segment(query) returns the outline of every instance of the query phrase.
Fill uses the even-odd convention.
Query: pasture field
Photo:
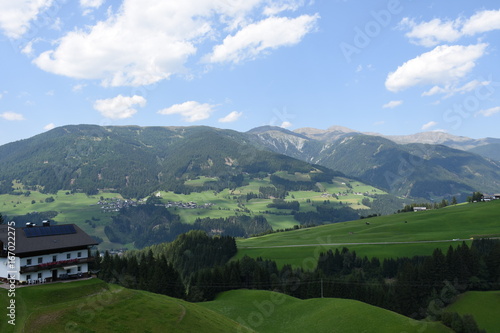
[[[500,304],[500,291],[468,291],[467,293],[461,294],[455,302],[446,308],[446,311],[459,313],[460,315],[469,314],[473,315],[480,329],[484,329],[488,332],[498,332],[500,325],[500,318],[499,314]]]
[[[276,233],[237,241],[238,251],[236,258],[240,258],[245,255],[275,260],[280,264],[288,263],[297,266],[304,266],[303,262],[314,260],[320,253],[331,249],[347,247],[351,250],[355,250],[359,255],[376,256],[380,258],[420,255],[430,255],[436,246],[444,250],[451,245],[459,244],[463,241],[472,242],[471,238],[500,236],[500,225],[498,221],[498,213],[500,209],[500,201],[496,201],[450,206],[442,209],[419,212],[412,212],[332,224],[280,233]]]
[[[345,333],[374,332],[388,333],[413,332],[425,333],[436,332],[453,332],[440,323],[417,321],[393,312],[353,300],[329,298],[321,298],[302,300],[289,296],[269,291],[251,290],[234,290],[219,294],[214,301],[201,303],[201,305],[241,323],[245,326],[262,333],[289,332]]]
[[[4,314],[7,297],[7,290],[0,289],[2,312],[2,319],[0,323],[0,332],[4,333],[31,332],[35,333],[70,332],[204,332],[235,332],[241,327],[238,323],[226,317],[201,306],[178,299],[143,291],[127,289],[116,285],[108,284],[97,279],[25,287],[16,289],[16,326],[9,325]]]

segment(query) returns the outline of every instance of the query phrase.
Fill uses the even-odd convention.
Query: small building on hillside
[[[40,283],[72,278],[85,277],[89,274],[88,264],[94,260],[90,252],[90,248],[98,243],[75,224],[55,225],[51,226],[49,221],[44,221],[41,227],[27,222],[25,227],[14,227],[7,225],[0,225],[0,280],[14,280],[18,283]]]
[[[494,196],[496,200],[500,200],[500,194],[495,194],[492,196]]]
[[[428,209],[425,207],[413,207],[413,211],[415,212],[420,211],[424,211]]]

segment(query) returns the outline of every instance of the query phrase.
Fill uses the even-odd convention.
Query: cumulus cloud
[[[455,45],[450,46],[446,45],[438,46],[432,50],[422,54],[398,67],[396,71],[389,73],[385,83],[386,88],[392,92],[396,92],[416,85],[431,84],[437,85],[441,84],[446,85],[451,85],[461,79],[473,69],[475,65],[475,61],[484,55],[486,48],[489,44],[483,43],[467,46]]]
[[[46,125],[42,128],[45,130],[50,130],[56,127],[54,123],[50,123]]]
[[[427,130],[431,128],[436,126],[438,123],[434,121],[431,121],[425,124],[420,128],[423,130]]]
[[[0,118],[2,118],[9,121],[18,121],[25,120],[24,116],[21,114],[9,111],[0,114]]]
[[[51,6],[54,0],[18,0],[16,1],[0,1],[0,28],[7,37],[15,39],[19,38],[29,30],[31,22],[35,20],[37,16]]]
[[[180,104],[176,104],[164,109],[157,112],[160,114],[165,115],[180,114],[185,122],[193,122],[203,120],[209,118],[211,114],[214,110],[215,106],[207,103],[200,103],[196,101],[188,101]]]
[[[233,61],[252,58],[266,50],[298,43],[304,35],[311,30],[312,21],[316,21],[317,16],[301,16],[294,19],[272,16],[257,22],[263,16],[257,12],[269,2],[262,0],[223,0],[171,1],[143,0],[124,0],[122,5],[114,12],[110,11],[106,19],[84,29],[76,29],[67,33],[57,41],[55,47],[40,54],[34,59],[34,63],[44,71],[79,79],[93,79],[100,80],[103,86],[136,86],[153,84],[177,74],[187,74],[185,66],[189,58],[197,55],[198,48],[201,44],[208,45],[223,42],[215,48],[212,55],[207,56],[208,62]],[[82,6],[99,5],[98,1],[80,1]],[[236,31],[235,35],[226,37],[227,33]],[[247,37],[252,39],[245,43]]]
[[[135,106],[145,107],[147,101],[144,97],[136,95],[129,97],[119,95],[113,98],[107,99],[96,100],[94,104],[94,109],[100,112],[104,117],[112,119],[123,119],[132,117],[137,111],[134,107]]]
[[[231,113],[230,113],[224,117],[219,119],[218,122],[225,123],[237,121],[243,114],[243,112],[232,111]]]
[[[402,100],[399,100],[395,101],[391,101],[387,103],[382,106],[384,108],[393,108],[398,106],[402,104],[403,102]]]
[[[303,15],[293,19],[282,17],[271,17],[249,25],[238,31],[235,35],[226,37],[222,44],[215,46],[212,53],[203,58],[205,62],[214,63],[230,62],[235,63],[254,58],[265,51],[283,46],[293,45],[299,43],[305,35],[311,31],[315,26],[316,21],[319,19],[319,15]]]
[[[485,117],[489,117],[494,115],[495,114],[500,113],[500,105],[499,107],[495,107],[483,110],[478,111],[475,115],[476,116],[481,115]]]
[[[414,19],[407,18],[403,18],[398,26],[403,29],[411,29],[405,34],[414,44],[430,47],[443,43],[447,43],[454,42],[464,36],[470,36],[486,32],[500,29],[500,10],[484,10],[476,13],[468,19],[460,18],[453,20],[443,20],[436,18],[430,21],[417,23]]]

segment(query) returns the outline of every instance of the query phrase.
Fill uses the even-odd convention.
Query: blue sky
[[[346,126],[359,131],[392,134],[411,134],[424,131],[441,131],[474,138],[500,137],[500,6],[497,1],[439,1],[283,0],[194,0],[174,1],[130,0],[120,1],[98,0],[26,0],[20,1],[0,0],[0,134],[0,144],[30,137],[55,127],[71,124],[174,126],[206,125],[243,131],[262,125],[281,126],[292,130],[303,127],[327,128],[334,125]]]

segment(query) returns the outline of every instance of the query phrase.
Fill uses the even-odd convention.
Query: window
[[[43,257],[39,257],[38,260],[38,264],[44,263],[43,262]]]
[[[31,280],[31,276],[29,273],[27,276],[26,274],[26,279],[29,280]]]
[[[32,263],[32,259],[27,259],[26,263],[27,265],[31,265]]]
[[[38,279],[41,279],[42,277],[42,273],[38,273]]]
[[[77,257],[81,257],[82,256],[80,251],[79,253],[78,251],[77,256]]]
[[[67,274],[71,274],[71,269],[67,269],[66,272]]]
[[[81,266],[78,266],[77,270],[79,271],[77,272],[81,272]]]
[[[71,257],[71,253],[69,253],[66,255],[67,259],[70,259]]]
[[[57,260],[57,255],[53,255],[52,258],[52,262],[56,262]]]

